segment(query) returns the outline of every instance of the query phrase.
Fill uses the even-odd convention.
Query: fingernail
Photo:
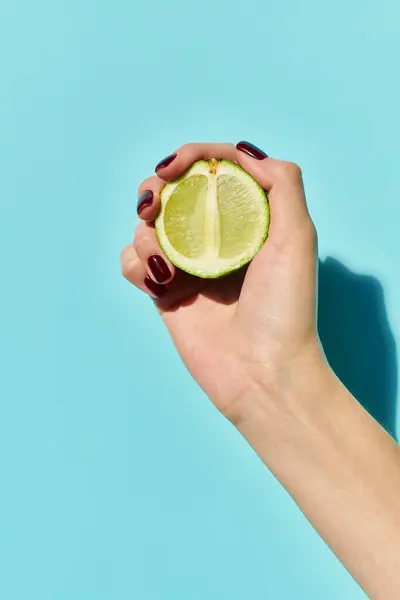
[[[148,264],[152,274],[157,282],[162,284],[171,278],[171,273],[168,266],[162,257],[158,255],[151,255],[148,260]]]
[[[167,292],[168,290],[166,286],[165,285],[154,282],[149,276],[144,279],[144,283],[151,293],[158,298],[162,298]]]
[[[269,157],[266,153],[256,146],[246,141],[240,141],[236,146],[237,149],[241,151],[258,160],[262,160]]]
[[[147,208],[151,206],[153,202],[153,192],[151,191],[145,191],[139,196],[137,204],[137,209],[138,215],[143,209]]]
[[[174,154],[169,155],[158,163],[155,169],[156,173],[157,172],[161,169],[166,167],[170,165],[176,157],[177,155],[176,153],[172,153]]]

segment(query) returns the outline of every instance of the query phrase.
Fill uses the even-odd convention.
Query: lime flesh
[[[267,236],[269,224],[269,206],[265,192],[251,176],[237,165],[228,161],[212,159],[208,161],[199,161],[178,179],[166,185],[161,194],[161,209],[156,221],[156,231],[161,247],[171,262],[184,271],[203,278],[216,278],[229,273],[247,264],[261,247]]]

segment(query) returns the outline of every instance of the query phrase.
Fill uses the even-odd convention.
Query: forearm
[[[388,434],[371,418],[327,367],[298,378],[295,386],[283,384],[273,400],[266,399],[250,402],[248,411],[238,427],[262,459],[285,487],[313,525],[342,562],[373,600],[398,600],[400,585],[400,449]]]

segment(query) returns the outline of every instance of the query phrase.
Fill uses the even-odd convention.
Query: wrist
[[[322,353],[314,349],[304,353],[294,361],[280,369],[271,370],[263,366],[257,366],[250,388],[237,404],[238,410],[233,423],[269,467],[273,466],[274,456],[279,455],[282,459],[284,453],[299,451],[296,447],[300,442],[309,443],[310,438],[319,436],[318,432],[323,430],[327,423],[334,419],[335,407],[335,399],[343,387],[327,363]]]

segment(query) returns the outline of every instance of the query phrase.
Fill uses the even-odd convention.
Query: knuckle
[[[144,236],[147,228],[146,225],[146,223],[142,221],[140,221],[137,225],[134,232],[134,241],[139,240]]]
[[[131,268],[132,264],[131,263],[128,259],[128,255],[129,249],[127,246],[121,253],[120,258],[121,272],[125,279],[129,279],[131,274]]]
[[[131,245],[126,245],[128,246],[124,247],[120,254],[120,258],[121,266],[126,260],[127,256],[130,251],[132,247]]]
[[[138,195],[139,195],[145,191],[150,190],[154,187],[154,176],[152,176],[142,181],[138,188]]]
[[[131,269],[130,270],[130,265],[127,264],[129,263],[123,263],[122,261],[121,266],[121,271],[124,278],[128,280],[130,279]]]
[[[141,232],[136,232],[135,235],[133,242],[133,246],[137,254],[140,254],[142,249],[145,245],[145,241],[144,236],[139,233]]]
[[[124,267],[125,263],[125,251],[123,250],[120,254],[120,263],[121,271],[123,272]]]
[[[184,144],[177,149],[176,152],[180,154],[183,153],[189,152],[198,146],[198,144],[193,142],[189,143]]]
[[[140,255],[144,254],[146,249],[151,243],[151,239],[150,232],[146,228],[139,225],[135,232],[133,243],[133,246],[137,254]]]
[[[279,174],[281,179],[289,180],[297,182],[301,181],[302,177],[302,171],[299,165],[293,162],[281,162],[279,166]]]
[[[301,180],[302,178],[302,172],[301,168],[297,163],[291,162],[287,162],[286,164],[287,176],[294,180]]]

